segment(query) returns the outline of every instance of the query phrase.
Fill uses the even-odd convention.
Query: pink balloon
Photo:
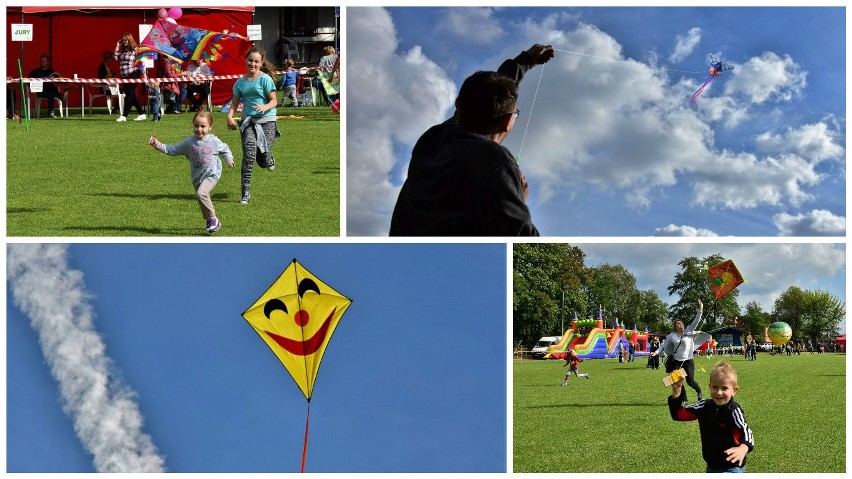
[[[176,20],[181,18],[182,14],[182,9],[178,7],[173,7],[168,10],[168,16],[171,18]]]
[[[158,19],[163,20],[167,18],[168,17],[168,13],[166,9],[164,8],[162,8],[158,10],[157,15]]]

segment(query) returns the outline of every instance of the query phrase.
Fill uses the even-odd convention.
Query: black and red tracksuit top
[[[714,469],[727,469],[735,465],[726,460],[725,450],[745,443],[748,447],[750,453],[754,447],[754,439],[753,434],[747,423],[743,410],[737,402],[733,400],[722,406],[717,406],[710,398],[690,404],[684,404],[684,393],[677,398],[669,397],[668,401],[671,415],[674,420],[681,421],[698,420],[699,424],[703,457],[708,466]],[[745,466],[745,458],[742,465]]]

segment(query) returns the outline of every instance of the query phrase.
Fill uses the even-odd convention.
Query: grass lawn
[[[27,133],[24,124],[7,120],[7,236],[192,236],[207,235],[190,177],[188,160],[184,157],[170,157],[146,145],[151,134],[167,144],[177,143],[192,134],[192,114],[164,115],[161,121],[115,123],[116,115],[107,115],[105,107],[81,119],[78,108],[69,118],[32,119]],[[272,172],[254,166],[251,203],[239,205],[241,196],[240,165],[242,154],[239,131],[228,130],[224,115],[217,106],[214,112],[213,133],[229,145],[235,157],[236,168],[229,169],[223,160],[223,175],[213,191],[213,202],[223,226],[216,236],[340,236],[340,119],[328,107],[278,108],[278,116],[299,115],[305,118],[280,118],[277,125],[283,136],[273,145],[277,168]],[[128,120],[137,117],[134,109]]]
[[[679,422],[671,420],[666,400],[669,390],[662,386],[663,369],[654,371],[645,368],[646,360],[643,356],[632,363],[619,363],[614,359],[588,360],[580,363],[579,373],[590,372],[590,380],[572,377],[567,387],[560,386],[565,374],[564,361],[548,360],[515,362],[513,373],[513,472],[682,472],[695,473],[704,472],[697,421]],[[844,473],[846,461],[846,397],[845,354],[820,354],[785,357],[760,354],[757,361],[746,361],[741,357],[727,358],[738,371],[740,389],[735,398],[741,405],[755,437],[755,449],[748,454],[747,472],[778,473]],[[706,395],[709,391],[709,371],[718,358],[696,357],[696,378]],[[686,386],[689,399],[696,400],[695,391]],[[699,371],[700,364],[707,372]]]

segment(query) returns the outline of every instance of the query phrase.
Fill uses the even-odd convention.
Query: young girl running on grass
[[[235,130],[240,128],[243,154],[241,169],[242,185],[242,197],[240,203],[245,204],[249,203],[252,170],[255,162],[262,168],[266,168],[270,171],[274,170],[275,164],[272,152],[272,144],[281,135],[277,128],[275,81],[260,69],[266,64],[266,55],[264,49],[252,48],[246,54],[246,74],[235,82],[233,89],[232,107],[227,114],[227,122],[229,129]],[[233,118],[234,109],[243,100],[243,116],[239,125]]]
[[[196,197],[201,209],[202,214],[206,221],[206,232],[213,233],[220,229],[221,223],[216,216],[211,197],[211,191],[220,178],[222,171],[222,164],[219,158],[220,154],[224,156],[229,168],[234,166],[233,156],[228,145],[211,133],[213,125],[213,118],[210,112],[201,110],[197,112],[193,118],[194,134],[179,143],[172,145],[164,144],[153,137],[149,140],[149,145],[171,156],[185,155],[190,161],[192,181],[196,191]]]
[[[562,367],[569,366],[568,370],[565,376],[564,383],[563,381],[562,386],[567,386],[570,376],[572,373],[577,377],[582,376],[589,380],[589,374],[587,373],[580,374],[578,371],[578,366],[579,362],[583,362],[585,359],[580,358],[573,349],[569,349],[566,355],[565,359],[566,363]]]

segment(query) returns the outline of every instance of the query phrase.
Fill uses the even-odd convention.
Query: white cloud
[[[798,205],[813,198],[803,187],[817,184],[821,178],[812,165],[796,155],[783,155],[777,158],[767,158],[761,159],[750,153],[735,154],[724,151],[717,155],[700,170],[696,171],[693,187],[693,201],[698,205],[719,206],[734,209],[752,208],[762,205],[782,205],[785,200],[792,205]]]
[[[477,44],[489,44],[505,36],[505,32],[498,19],[494,17],[494,8],[460,8],[456,7],[445,9],[446,16],[439,24],[440,29],[448,32],[462,41]]]
[[[793,153],[814,162],[830,159],[841,159],[845,151],[843,147],[836,142],[841,138],[841,133],[828,125],[826,121],[804,125],[797,128],[789,127],[785,136],[766,132],[756,138],[757,147],[762,151],[772,153]]]
[[[676,45],[674,51],[669,57],[669,61],[673,63],[677,63],[681,61],[693,52],[696,46],[700,43],[701,37],[701,29],[697,27],[694,27],[689,30],[685,36],[679,35],[676,36]]]
[[[790,215],[785,213],[776,214],[773,218],[774,223],[779,230],[779,235],[790,236],[846,236],[845,217],[836,215],[826,210],[817,209],[805,214]]]
[[[663,237],[714,237],[719,236],[711,230],[685,225],[678,225],[670,224],[662,228],[656,228],[655,231],[654,236]]]
[[[67,246],[54,244],[9,244],[7,259],[7,278],[13,301],[20,311],[28,316],[33,327],[37,331],[45,360],[58,384],[65,410],[72,418],[75,431],[85,449],[93,455],[94,465],[98,472],[138,473],[143,472],[164,472],[164,458],[159,455],[150,437],[142,431],[143,418],[135,399],[135,393],[118,381],[110,359],[106,354],[104,342],[93,326],[93,313],[80,271],[68,269]]]
[[[387,11],[380,8],[351,8],[346,12],[349,29],[348,44],[349,65],[347,91],[358,92],[347,99],[347,234],[352,236],[367,235],[386,235],[389,229],[390,217],[399,189],[391,175],[397,161],[393,151],[394,141],[410,145],[430,126],[444,120],[455,98],[456,87],[445,72],[416,46],[406,52],[397,52],[398,42],[395,27]]]
[[[767,101],[789,101],[794,97],[800,95],[806,84],[807,73],[788,55],[782,57],[772,52],[765,52],[759,57],[753,57],[743,64],[736,66],[725,83],[725,94],[745,98],[749,103],[761,104]]]

